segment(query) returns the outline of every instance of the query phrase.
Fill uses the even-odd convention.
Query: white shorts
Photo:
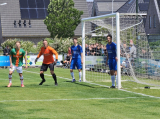
[[[13,67],[8,70],[14,72],[16,69],[17,73],[23,73],[22,68],[22,66],[18,67],[13,65]]]

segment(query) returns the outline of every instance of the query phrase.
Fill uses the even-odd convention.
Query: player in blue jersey
[[[113,41],[112,43],[112,37],[113,36],[109,35],[107,37],[108,44],[106,46],[107,52],[107,56],[106,65],[108,65],[108,59],[109,61],[109,67],[111,76],[112,86],[109,88],[115,88],[115,75],[116,77],[116,86],[118,82],[117,79],[117,63],[118,59],[116,55],[117,55],[116,50],[116,45]]]
[[[76,66],[79,72],[79,82],[81,82],[81,74],[82,76],[81,72],[82,66],[81,64],[83,64],[83,54],[82,47],[81,46],[77,44],[77,38],[74,38],[73,41],[74,44],[71,48],[71,52],[72,56],[71,54],[70,64],[71,62],[70,68],[70,72],[73,80],[71,81],[74,82],[76,81],[74,77],[74,74],[73,69],[75,69],[75,65]]]

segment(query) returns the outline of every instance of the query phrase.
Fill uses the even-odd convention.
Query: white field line
[[[45,102],[49,101],[47,102],[52,101],[69,101],[78,100],[76,101],[80,100],[78,101],[87,100],[117,100],[130,99],[137,99],[141,97],[126,97],[124,98],[87,98],[73,99],[51,99],[37,100],[4,100],[0,101],[1,102],[39,102],[44,101],[42,102],[47,101]]]
[[[122,89],[118,89],[121,91],[124,91],[125,92],[137,94],[142,96],[154,98],[160,99],[160,97],[159,97],[148,95],[141,93],[134,92]],[[102,85],[94,83],[89,82],[85,82],[87,83],[100,86],[109,88],[111,86]],[[24,71],[36,74],[38,74],[40,73],[28,71],[24,70]],[[60,77],[56,76],[59,78],[66,79],[66,80],[70,80],[72,79]],[[44,74],[47,76],[51,76],[52,75]]]

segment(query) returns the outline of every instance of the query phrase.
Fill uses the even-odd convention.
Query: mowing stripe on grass
[[[87,98],[73,99],[51,99],[37,100],[4,100],[0,101],[1,102],[37,102],[44,101],[42,102],[47,101],[67,101],[78,100],[76,101],[81,100],[79,101],[86,100],[119,100],[130,99],[134,98],[133,99],[143,98],[141,97],[127,97],[123,98]]]
[[[141,93],[134,92],[122,89],[118,89],[121,91],[124,91],[125,92],[137,94],[142,96],[154,98],[160,99],[160,97],[159,97],[148,95]],[[111,86],[102,85],[94,83],[89,82],[85,82],[87,83],[100,86],[109,88]],[[56,76],[59,78],[66,79],[66,80],[70,80],[72,79]],[[36,74],[38,74],[40,73],[28,71],[24,70],[24,71]],[[44,74],[47,76],[51,76],[52,75]]]

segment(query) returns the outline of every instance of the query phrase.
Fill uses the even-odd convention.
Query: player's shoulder
[[[50,50],[54,50],[55,49],[50,46],[46,47]]]
[[[16,48],[12,48],[11,51],[12,52],[16,52]]]
[[[11,51],[15,51],[15,48],[12,48]]]
[[[22,48],[20,48],[20,51],[24,51],[24,49]]]
[[[114,42],[112,42],[112,45],[116,45],[116,43]]]
[[[112,42],[111,44],[112,46],[116,46],[116,43]]]

